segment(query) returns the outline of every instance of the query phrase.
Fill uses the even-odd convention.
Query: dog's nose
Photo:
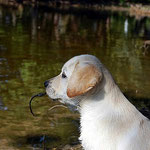
[[[44,84],[45,88],[48,86],[49,82],[50,81],[45,81]]]

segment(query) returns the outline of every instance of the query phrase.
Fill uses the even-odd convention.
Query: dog
[[[74,57],[65,63],[60,74],[52,79],[46,81],[44,84],[46,88],[46,93],[51,99],[58,100],[62,103],[71,105],[77,107],[80,114],[80,139],[83,149],[88,150],[150,150],[150,120],[141,114],[127,99],[120,90],[113,79],[112,76],[106,68],[95,56],[89,55],[81,55]]]

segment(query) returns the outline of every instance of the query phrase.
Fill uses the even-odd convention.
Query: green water
[[[33,117],[29,110],[28,104],[31,96],[44,91],[44,81],[56,75],[60,72],[62,66],[67,60],[76,55],[83,54],[92,54],[98,57],[110,71],[124,93],[137,107],[148,107],[150,103],[150,49],[146,50],[142,49],[143,42],[150,39],[150,19],[146,17],[141,18],[132,16],[126,12],[118,12],[98,11],[83,9],[76,9],[62,10],[43,7],[21,6],[21,5],[16,8],[0,6],[0,149],[19,149],[23,150],[36,148],[40,149],[58,147],[68,144],[76,144],[78,137],[78,117],[66,109],[61,110],[57,109],[53,112],[49,112],[49,108],[56,104],[47,97],[36,98],[33,103],[33,110],[37,117]],[[53,119],[50,118],[54,114]]]

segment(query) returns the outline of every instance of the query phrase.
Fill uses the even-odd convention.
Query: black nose
[[[45,88],[48,86],[49,82],[50,81],[45,81],[44,84]]]

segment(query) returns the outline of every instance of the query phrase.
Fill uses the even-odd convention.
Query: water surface
[[[146,50],[142,49],[143,42],[150,39],[150,18],[145,17],[141,18],[132,16],[127,12],[122,12],[98,11],[86,9],[71,9],[63,10],[51,8],[26,6],[19,5],[17,8],[12,7],[0,6],[0,149],[19,149],[23,150],[35,148],[41,149],[46,148],[59,147],[68,144],[76,144],[78,135],[78,117],[72,113],[66,109],[62,110],[54,110],[53,114],[59,114],[51,121],[49,110],[49,108],[55,104],[48,97],[38,98],[33,102],[33,110],[39,116],[34,118],[29,111],[28,105],[30,97],[33,95],[44,91],[43,85],[44,81],[56,75],[60,72],[62,66],[67,60],[76,55],[83,54],[92,54],[98,57],[102,62],[109,69],[120,88],[130,100],[139,108],[144,107],[148,107],[150,103],[150,49]]]

